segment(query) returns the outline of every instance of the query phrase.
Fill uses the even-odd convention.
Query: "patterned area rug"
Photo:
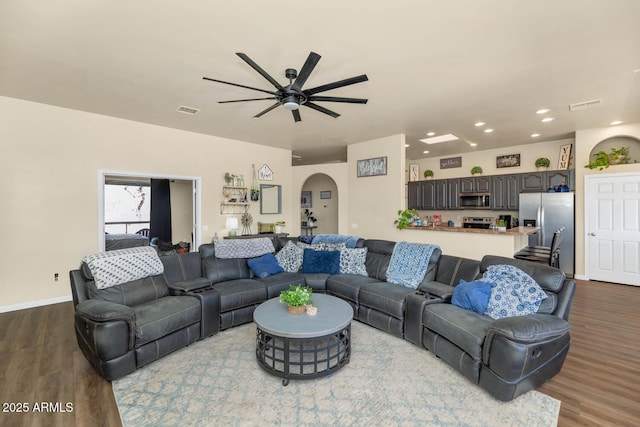
[[[401,339],[355,321],[352,325],[352,356],[349,364],[331,376],[313,380],[293,380],[284,388],[281,379],[263,371],[257,363],[255,353],[255,324],[249,324],[227,330],[174,353],[113,383],[113,389],[124,426],[248,426],[269,425],[292,426],[363,426],[392,425],[417,426],[556,426],[560,401],[533,390],[509,402],[499,402],[429,352]]]

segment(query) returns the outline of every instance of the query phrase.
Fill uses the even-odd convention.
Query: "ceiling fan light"
[[[299,109],[299,104],[295,96],[291,95],[289,96],[288,96],[283,104],[284,108],[291,111]]]

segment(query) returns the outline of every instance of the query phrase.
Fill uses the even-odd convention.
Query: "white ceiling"
[[[346,160],[346,145],[400,133],[407,134],[408,158],[439,156],[571,137],[576,130],[607,126],[611,121],[640,122],[640,0],[439,0],[402,1],[344,0],[305,1],[293,0],[178,1],[126,0],[1,0],[0,5],[0,95],[293,150],[303,158],[293,165]],[[321,95],[369,98],[368,105],[317,102],[342,115],[336,119],[301,106],[302,122],[294,123],[291,113],[280,107],[259,118],[252,118],[274,101],[217,104],[222,100],[262,97],[260,92],[204,81],[204,76],[270,90],[274,87],[234,54],[242,51],[285,86],[284,69],[301,67],[311,50],[323,56],[303,88],[309,88],[365,73],[370,81],[326,92]],[[458,134],[462,141],[428,146],[417,141],[429,132]],[[603,98],[603,106],[570,113],[568,104]],[[552,122],[542,124],[536,110],[550,107]],[[194,117],[175,111],[181,104],[202,110]],[[484,128],[473,127],[478,120],[488,123]],[[494,133],[483,133],[485,127],[494,128]],[[541,133],[537,140],[530,137],[531,133]]]

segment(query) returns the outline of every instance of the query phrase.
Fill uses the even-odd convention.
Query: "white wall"
[[[246,183],[250,184],[252,162],[259,167],[266,162],[274,173],[273,184],[282,184],[283,200],[291,200],[292,167],[290,151],[151,125],[4,97],[0,97],[2,155],[0,159],[0,199],[2,206],[0,217],[0,232],[5,243],[0,246],[0,311],[8,306],[12,309],[70,297],[68,271],[78,267],[83,256],[95,252],[98,247],[98,170],[114,170],[145,173],[150,175],[197,176],[202,177],[202,242],[210,241],[214,233],[224,234],[225,216],[219,214],[225,172],[244,174]],[[254,218],[254,232],[258,220],[270,222],[269,216],[260,216],[258,203],[252,202],[250,212]],[[283,204],[283,215],[289,222],[293,217],[290,205]],[[54,273],[59,273],[59,281],[54,281]]]

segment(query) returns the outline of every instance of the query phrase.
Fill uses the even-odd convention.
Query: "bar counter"
[[[485,255],[497,255],[511,258],[515,252],[528,245],[528,235],[538,231],[540,227],[516,227],[502,231],[487,229],[479,229],[456,227],[441,226],[436,227],[430,226],[409,226],[405,228],[412,236],[407,236],[407,240],[424,243],[430,243],[439,245],[444,253],[479,260]],[[424,233],[414,233],[417,231],[424,231]]]

